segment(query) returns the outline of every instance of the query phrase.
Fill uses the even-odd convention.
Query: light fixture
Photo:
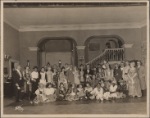
[[[4,60],[7,61],[9,61],[11,57],[10,55],[6,55],[5,53],[4,58]]]

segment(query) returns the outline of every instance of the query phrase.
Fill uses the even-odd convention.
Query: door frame
[[[19,61],[14,59],[10,59],[9,62],[9,77],[12,77],[12,72],[11,63],[15,63],[13,64],[18,63],[19,63]]]

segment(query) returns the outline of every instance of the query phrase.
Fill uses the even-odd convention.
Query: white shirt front
[[[51,71],[47,71],[46,73],[48,82],[53,82],[53,75],[54,75]]]
[[[117,85],[113,85],[115,86],[111,85],[110,88],[110,92],[116,92],[117,90]]]
[[[94,89],[91,87],[85,87],[85,91],[90,92]]]
[[[95,90],[92,91],[92,95],[93,94],[96,96],[100,94],[103,95],[103,88],[98,89],[97,87],[93,89]]]
[[[16,70],[18,73],[20,77],[20,81],[22,79],[22,75],[20,71],[21,70],[16,69]]]
[[[53,95],[55,91],[55,89],[53,88],[47,88],[45,89],[44,90],[46,95]]]
[[[41,79],[45,80],[46,73],[44,72],[40,72],[41,78]]]
[[[39,76],[38,72],[33,71],[31,74],[31,76],[32,80],[40,78],[39,77]]]

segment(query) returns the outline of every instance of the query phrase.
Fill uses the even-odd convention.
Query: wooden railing
[[[124,59],[124,48],[114,48],[110,49],[105,49],[103,53],[91,60],[87,63],[85,64],[90,64],[92,67],[100,63],[105,60],[108,61],[123,61]]]

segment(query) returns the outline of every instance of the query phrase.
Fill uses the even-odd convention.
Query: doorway
[[[76,45],[77,45],[74,39],[67,37],[47,37],[42,39],[41,39],[38,44],[38,47],[39,49],[37,57],[38,61],[38,66],[41,67],[48,65],[46,64],[54,65],[58,65],[59,60],[61,61],[62,65],[65,65],[67,63],[72,65],[75,66],[78,64],[77,59],[77,54]]]

